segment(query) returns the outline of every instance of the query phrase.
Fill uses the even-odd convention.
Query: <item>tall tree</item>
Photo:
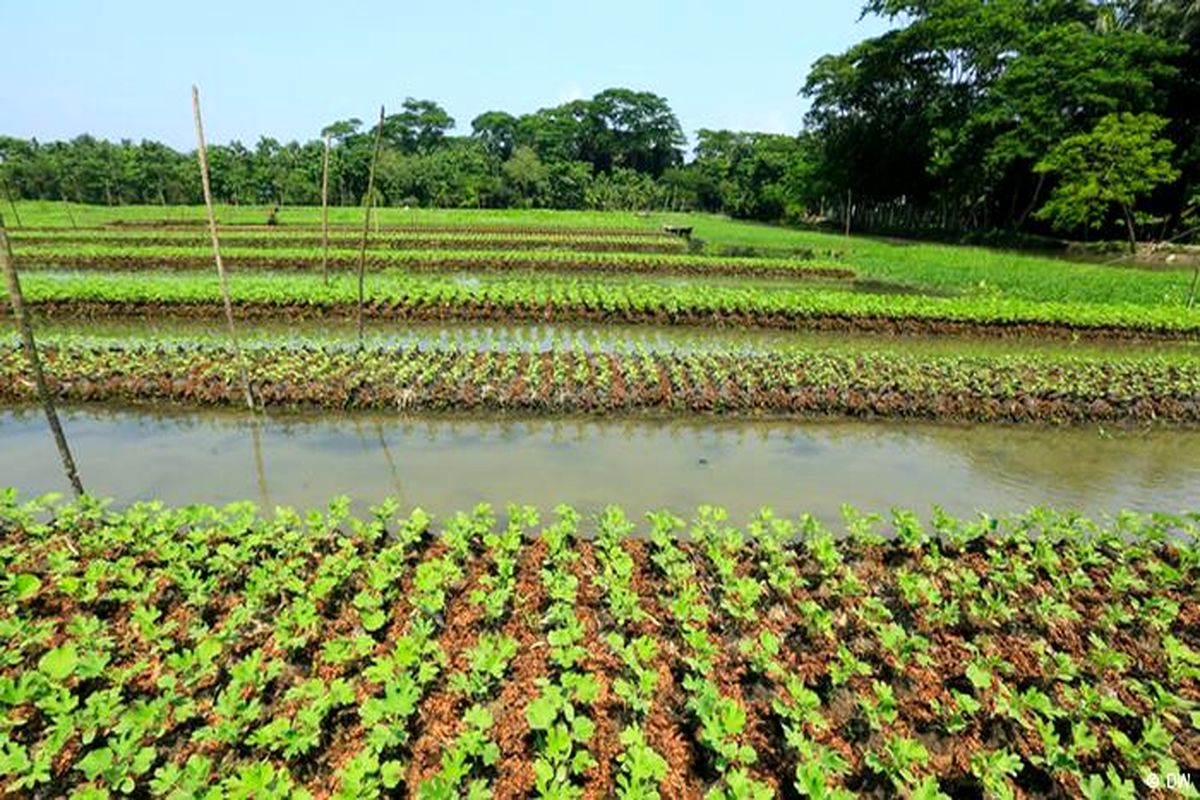
[[[1056,146],[1036,167],[1039,172],[1058,174],[1059,183],[1049,201],[1038,214],[1065,229],[1099,228],[1115,205],[1126,225],[1131,251],[1136,252],[1135,208],[1138,201],[1159,186],[1175,180],[1180,174],[1171,163],[1172,143],[1159,137],[1167,121],[1152,114],[1111,114],[1101,119],[1091,131],[1069,137]]]

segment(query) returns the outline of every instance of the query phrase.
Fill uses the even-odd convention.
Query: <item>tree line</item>
[[[384,120],[375,201],[380,204],[441,207],[702,210],[767,221],[820,221],[857,230],[933,235],[993,231],[1074,236],[1172,237],[1200,223],[1200,0],[867,0],[862,12],[891,20],[890,30],[816,62],[801,90],[812,106],[798,135],[701,129],[689,160],[682,127],[664,97],[623,88],[522,115],[490,110],[472,119],[469,133],[455,136],[455,121],[437,101],[410,99]],[[0,136],[4,188],[14,197],[112,204],[200,202],[195,156],[152,141],[109,142],[85,135],[70,141],[43,143]],[[311,141],[283,143],[264,136],[252,148],[237,142],[209,147],[213,192],[221,203],[294,205],[319,203],[324,139],[330,140],[330,202],[349,206],[364,202],[374,128],[352,118],[333,122]]]

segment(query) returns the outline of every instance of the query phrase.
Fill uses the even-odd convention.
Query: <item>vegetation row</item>
[[[346,346],[253,346],[243,352],[258,402],[270,407],[294,407],[454,410],[476,409],[595,413],[656,410],[690,413],[829,415],[1029,422],[1200,422],[1200,360],[1189,357],[908,356],[898,353],[823,351],[776,353],[654,353],[641,345],[622,351],[501,352],[459,347],[427,350],[416,347],[358,349]],[[43,347],[52,387],[64,401],[157,401],[209,405],[238,405],[244,398],[235,352],[221,345],[52,343]],[[29,401],[35,395],[21,351],[14,341],[0,345],[0,401]]]
[[[604,248],[569,248],[478,247],[472,244],[463,249],[433,247],[428,249],[408,241],[398,243],[403,249],[369,246],[364,263],[374,270],[389,267],[410,270],[454,271],[511,271],[520,270],[604,274],[644,274],[723,275],[803,279],[812,277],[853,278],[856,272],[845,267],[821,265],[802,260],[703,256],[649,252],[609,251]],[[203,270],[212,266],[212,246],[141,245],[81,243],[73,245],[23,247],[15,260],[22,269],[59,268],[98,270]],[[320,245],[303,246],[299,244],[245,245],[233,240],[221,249],[224,262],[232,269],[259,269],[305,271],[319,270],[324,263],[334,269],[357,269],[360,257],[359,244],[345,241],[333,242],[327,256]]]
[[[944,297],[747,283],[721,284],[696,280],[578,279],[567,276],[484,276],[473,278],[388,272],[370,275],[366,295],[368,315],[396,319],[476,319],[589,320],[612,322],[712,324],[791,328],[820,327],[900,331],[962,330],[1004,334],[1015,331],[1122,336],[1190,336],[1200,329],[1200,311],[1180,306],[1148,306],[1126,301],[1099,303],[1031,300],[986,294],[961,297]],[[50,313],[145,313],[156,309],[211,315],[221,306],[218,281],[211,273],[179,274],[29,273],[23,283],[28,300]],[[357,303],[357,286],[350,276],[340,275],[327,282],[318,275],[242,273],[230,284],[232,298],[241,313],[286,316],[353,314]]]

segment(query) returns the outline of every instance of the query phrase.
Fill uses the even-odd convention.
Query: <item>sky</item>
[[[1,63],[8,80],[0,82],[0,134],[50,141],[88,133],[110,139],[155,139],[180,149],[194,148],[189,87],[200,86],[207,139],[217,143],[239,138],[250,145],[264,134],[282,140],[317,138],[324,124],[349,117],[373,120],[381,103],[397,109],[406,96],[437,100],[457,120],[457,133],[470,133],[470,120],[487,109],[523,113],[621,86],[665,96],[692,142],[697,128],[797,132],[807,105],[798,92],[813,61],[886,29],[879,19],[860,20],[858,0],[770,0],[663,2],[648,0],[482,2],[467,0],[328,2],[128,0],[0,0]]]

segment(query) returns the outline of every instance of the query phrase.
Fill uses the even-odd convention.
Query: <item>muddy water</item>
[[[584,324],[406,323],[366,320],[366,337],[369,346],[544,351],[572,348],[608,352],[627,352],[639,347],[655,352],[798,352],[835,349],[898,352],[914,355],[1011,355],[1037,353],[1049,356],[1073,355],[1102,357],[1173,356],[1200,358],[1200,341],[1149,342],[1115,341],[1071,341],[1028,338],[996,339],[949,336],[906,336],[901,338],[877,335],[739,328],[697,328],[685,326],[605,325]],[[145,319],[47,320],[39,327],[40,337],[80,337],[100,343],[128,343],[139,340],[222,343],[227,339],[223,329],[212,321],[181,318],[151,318]],[[354,321],[301,321],[256,320],[252,326],[243,326],[241,335],[247,344],[267,346],[300,341],[325,345],[358,343]]]
[[[880,513],[900,504],[927,515],[935,503],[958,515],[1013,512],[1044,503],[1097,516],[1127,509],[1176,513],[1200,508],[1200,431],[1102,432],[1097,430],[769,421],[596,420],[369,415],[279,416],[254,426],[245,414],[230,412],[173,412],[93,408],[66,410],[63,420],[89,490],[125,502],[156,497],[170,503],[254,501],[264,505],[320,506],[334,494],[350,494],[363,506],[393,495],[440,515],[481,501],[533,503],[547,509],[563,501],[591,512],[612,501],[635,513],[666,506],[686,515],[702,502],[723,505],[740,521],[764,504],[788,516],[808,510],[833,524],[843,502]],[[65,487],[43,419],[34,409],[0,410],[0,486],[11,485],[26,493],[60,491]]]

